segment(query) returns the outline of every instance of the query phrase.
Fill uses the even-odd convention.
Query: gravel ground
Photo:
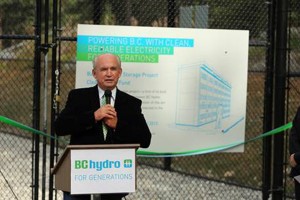
[[[261,192],[225,184],[223,183],[216,182],[185,175],[179,173],[166,171],[160,169],[145,167],[147,166],[140,166],[138,169],[138,188],[136,193],[131,194],[125,199],[154,199],[187,200],[247,200],[253,200],[262,199]]]
[[[256,200],[262,199],[261,192],[253,190],[211,181],[181,174],[141,165],[137,170],[137,191],[128,195],[126,200],[189,200]],[[30,187],[32,178],[31,159],[31,140],[26,139],[6,134],[0,133],[0,153],[1,157],[0,168],[0,200],[9,200],[14,199],[27,200],[31,200],[31,187]],[[58,192],[58,200],[62,199],[61,192]],[[41,189],[42,179],[40,174],[40,187]],[[38,199],[42,199],[41,190]],[[46,178],[46,184],[48,181],[48,172]],[[48,199],[48,195],[46,194],[44,199]],[[40,172],[42,171],[42,167],[40,164]],[[47,149],[47,153],[49,154],[49,149]]]

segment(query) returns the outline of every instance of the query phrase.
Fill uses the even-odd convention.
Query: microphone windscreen
[[[112,95],[111,90],[105,90],[104,94],[106,99],[106,104],[110,104],[110,100]]]

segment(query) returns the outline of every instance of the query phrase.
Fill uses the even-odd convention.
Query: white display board
[[[118,85],[119,89],[139,98],[143,101],[142,109],[152,134],[152,141],[150,147],[144,151],[161,154],[185,154],[194,153],[203,149],[218,148],[228,145],[243,142],[245,138],[245,128],[248,58],[249,31],[239,30],[222,30],[178,28],[142,27],[93,25],[78,25],[77,46],[76,81],[76,88],[94,86],[96,82],[92,75],[92,60],[95,55],[106,53],[113,53],[119,55],[122,61],[123,73]],[[228,150],[232,152],[242,152],[244,148],[242,144],[234,148]]]
[[[135,192],[136,186],[136,174],[135,149],[88,149],[84,150],[71,150],[71,194],[82,194],[115,193],[126,193]]]

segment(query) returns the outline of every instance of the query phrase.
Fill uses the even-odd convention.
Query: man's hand
[[[94,112],[94,116],[96,121],[98,121],[103,120],[105,124],[111,128],[115,129],[116,128],[117,120],[117,111],[116,113],[115,108],[108,104],[106,105],[101,107]]]
[[[290,155],[290,164],[292,167],[296,167],[297,164],[294,158],[294,154]]]
[[[104,123],[111,128],[114,129],[116,128],[117,122],[118,121],[117,117],[112,118],[111,119],[109,118],[104,118]]]

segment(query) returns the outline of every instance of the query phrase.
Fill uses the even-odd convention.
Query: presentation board
[[[97,55],[105,53],[115,53],[121,58],[123,72],[118,84],[118,88],[142,100],[142,109],[152,134],[152,141],[150,147],[144,151],[159,153],[183,153],[196,152],[202,149],[216,148],[241,142],[245,140],[245,128],[246,106],[248,61],[249,31],[245,30],[225,30],[178,28],[146,27],[126,26],[92,25],[78,24],[76,75],[76,88],[89,87],[97,84],[92,75],[92,59]],[[226,150],[232,152],[242,152],[244,148],[243,144]]]

